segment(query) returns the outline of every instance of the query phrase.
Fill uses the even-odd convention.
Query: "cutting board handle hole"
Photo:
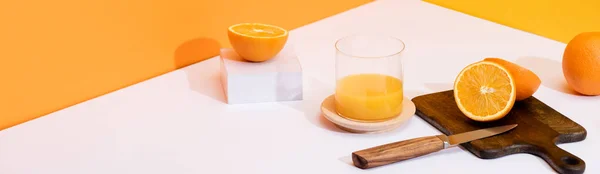
[[[561,160],[567,164],[570,165],[577,165],[579,164],[579,160],[573,157],[567,156],[566,157],[562,157]]]

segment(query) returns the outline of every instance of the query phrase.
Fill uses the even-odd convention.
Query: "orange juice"
[[[403,91],[403,84],[401,80],[391,76],[379,74],[359,74],[347,76],[341,79],[337,82],[335,96],[336,110],[341,116],[358,121],[381,121],[393,118],[399,115],[402,111]]]

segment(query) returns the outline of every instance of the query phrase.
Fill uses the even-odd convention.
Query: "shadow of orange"
[[[218,41],[212,38],[200,37],[187,41],[182,44],[175,50],[174,61],[175,68],[178,69],[213,57],[219,55],[220,49],[220,45]]]
[[[174,64],[177,70],[181,68],[186,73],[188,80],[190,89],[220,102],[227,103],[223,92],[221,83],[220,66],[216,65],[202,65],[202,68],[194,67],[190,65],[200,62],[219,55],[220,53],[221,46],[217,40],[210,38],[201,37],[189,40],[181,44],[174,52]]]
[[[424,86],[429,89],[433,91],[434,92],[439,92],[449,90],[453,90],[453,88],[454,88],[452,83],[425,83]]]
[[[575,95],[580,95],[572,89],[571,89],[564,78],[562,68],[561,62],[545,58],[528,56],[526,57],[521,57],[516,60],[516,64],[517,63],[529,69],[538,75],[542,82],[542,85],[552,89],[566,94]]]

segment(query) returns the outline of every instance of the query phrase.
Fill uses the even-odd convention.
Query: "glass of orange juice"
[[[341,116],[355,121],[368,122],[372,122],[385,121],[399,116],[402,111],[403,93],[403,70],[401,54],[406,46],[403,41],[390,36],[374,35],[352,35],[340,39],[335,43],[336,51],[336,75],[335,100],[335,106],[337,113]]]

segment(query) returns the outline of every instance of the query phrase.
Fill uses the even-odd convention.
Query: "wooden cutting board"
[[[510,113],[502,119],[492,122],[485,123],[473,121],[466,117],[458,108],[454,100],[453,91],[451,90],[418,96],[412,99],[416,107],[416,114],[443,133],[449,135],[485,128],[503,125],[514,124],[519,124],[516,128],[508,132],[495,136],[477,140],[462,144],[461,146],[476,156],[483,159],[491,159],[517,153],[529,153],[543,158],[556,172],[563,173],[583,173],[585,169],[585,162],[578,157],[556,146],[556,144],[583,141],[586,137],[586,130],[581,126],[545,104],[534,97],[531,97],[522,101],[516,102]]]

